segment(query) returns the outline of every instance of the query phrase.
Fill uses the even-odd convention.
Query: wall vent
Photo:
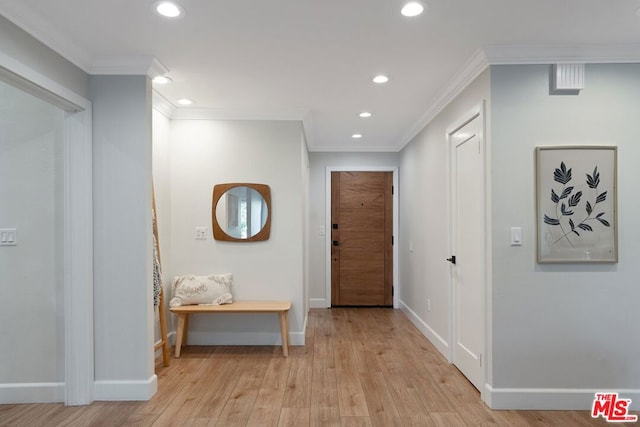
[[[570,94],[578,94],[584,87],[585,64],[573,63],[561,63],[552,65],[552,80],[551,93]]]

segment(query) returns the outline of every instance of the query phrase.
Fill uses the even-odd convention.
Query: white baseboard
[[[485,385],[485,402],[490,408],[500,410],[591,410],[596,393],[607,392],[617,392],[620,398],[632,399],[631,410],[640,410],[640,389],[621,389],[617,390],[605,389],[529,389],[507,388],[494,388],[489,385]]]
[[[271,345],[280,346],[282,342],[280,333],[246,333],[190,331],[188,335],[188,344],[193,345],[261,345]],[[304,346],[305,342],[305,336],[304,332],[289,332],[289,344],[295,346]]]
[[[12,383],[0,384],[0,404],[38,403],[55,403],[64,402],[65,398],[65,383],[51,382],[53,383]]]
[[[448,361],[450,357],[449,343],[438,334],[412,310],[402,301],[399,301],[401,311],[406,314],[409,319],[420,331],[436,348]]]
[[[95,381],[95,401],[146,401],[151,399],[157,391],[158,386],[157,381],[157,377],[155,374],[147,380],[138,380],[100,381]]]
[[[329,306],[326,299],[324,298],[310,298],[309,300],[309,304],[310,308],[328,308]]]

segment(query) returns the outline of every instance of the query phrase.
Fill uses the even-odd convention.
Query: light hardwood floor
[[[145,402],[99,402],[83,407],[65,407],[60,404],[0,405],[0,425],[21,426],[343,426],[463,426],[478,425],[517,426],[575,426],[608,425],[603,419],[592,420],[588,411],[491,411],[480,401],[479,394],[461,374],[441,356],[400,311],[389,309],[334,309],[313,309],[309,317],[305,347],[291,347],[290,358],[283,358],[280,347],[187,347],[180,359],[172,359],[170,367],[164,368],[158,358],[159,391],[152,400]]]

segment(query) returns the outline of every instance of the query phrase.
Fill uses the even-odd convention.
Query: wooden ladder
[[[161,286],[158,300],[159,320],[160,324],[161,340],[154,347],[154,352],[161,348],[162,348],[163,360],[163,366],[166,367],[170,366],[170,360],[169,347],[167,338],[166,319],[166,309],[164,303],[164,294],[163,287]],[[161,267],[161,263],[159,243],[156,211],[155,190],[152,185],[152,200],[153,222],[153,230],[155,247],[157,254],[159,267]]]
[[[164,304],[164,293],[162,288],[160,291],[158,303],[161,337],[161,341],[156,344],[154,348],[154,352],[161,348],[162,348],[163,362],[164,367],[170,367],[170,359],[169,346],[167,338],[166,320],[166,316]]]

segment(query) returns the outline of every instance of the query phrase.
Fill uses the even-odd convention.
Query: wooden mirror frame
[[[212,208],[212,213],[213,235],[215,240],[233,242],[251,242],[268,240],[270,235],[271,211],[271,202],[270,189],[269,185],[249,183],[226,183],[215,185],[213,189]],[[227,191],[236,187],[247,187],[256,191],[261,195],[265,202],[267,207],[267,216],[265,224],[259,232],[253,236],[245,238],[238,238],[231,236],[225,232],[218,222],[216,215],[216,209],[218,202]]]

